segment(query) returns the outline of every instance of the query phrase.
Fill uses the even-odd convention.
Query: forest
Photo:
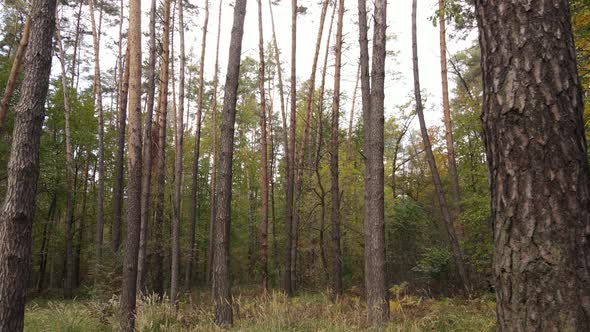
[[[590,331],[590,175],[588,147],[590,108],[590,1],[584,0],[85,0],[0,0],[0,323],[0,332],[43,331]]]

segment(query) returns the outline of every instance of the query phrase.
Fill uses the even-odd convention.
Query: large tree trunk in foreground
[[[152,151],[153,141],[152,128],[154,101],[155,95],[156,59],[155,26],[156,5],[156,1],[152,0],[150,12],[149,38],[149,50],[146,105],[145,128],[143,136],[142,164],[143,168],[142,177],[141,210],[140,240],[139,245],[138,261],[137,284],[138,291],[143,290],[145,279],[145,270],[147,254],[147,246],[148,228],[150,212],[151,195],[152,159]]]
[[[258,20],[259,42],[259,71],[258,75],[260,99],[260,119],[261,133],[260,138],[261,160],[261,186],[262,202],[261,211],[260,234],[260,256],[261,284],[263,293],[266,294],[268,286],[268,210],[269,194],[268,165],[267,126],[266,111],[265,76],[265,63],[262,8],[261,0],[257,0],[258,4]]]
[[[384,142],[384,84],[386,47],[386,0],[376,0],[374,14],[373,58],[372,63],[371,83],[369,83],[369,61],[366,13],[366,0],[358,0],[359,18],[359,31],[362,103],[364,127],[365,184],[364,230],[365,238],[365,277],[368,317],[371,323],[378,325],[389,319],[389,311],[385,272],[384,202],[384,166],[383,162]]]
[[[22,331],[24,327],[24,317],[26,290],[29,277],[31,264],[32,222],[34,217],[37,179],[39,174],[39,153],[41,132],[45,109],[45,100],[47,95],[52,56],[52,44],[55,25],[56,0],[33,0],[31,6],[31,30],[28,50],[26,54],[26,68],[19,103],[15,110],[15,122],[12,147],[8,167],[6,195],[0,211],[0,331]]]
[[[332,112],[331,145],[330,160],[332,211],[331,217],[332,223],[332,239],[334,255],[333,268],[333,291],[336,298],[342,295],[342,280],[341,269],[342,261],[340,243],[340,200],[339,177],[339,129],[340,95],[340,83],[342,60],[342,51],[344,4],[344,0],[339,0],[338,8],[338,20],[335,44],[335,63],[334,86]]]
[[[30,18],[27,18],[21,38],[20,43],[15,55],[2,100],[0,102],[0,138],[2,135],[3,129],[11,100],[16,86],[19,71],[24,59],[29,39],[30,29]]]
[[[198,182],[201,126],[203,102],[204,76],[204,67],[206,47],[206,41],[209,13],[209,0],[205,0],[205,17],[202,32],[202,36],[201,53],[199,65],[198,91],[197,94],[197,109],[195,131],[195,141],[193,161],[191,192],[191,207],[189,219],[190,223],[190,228],[189,232],[190,242],[189,254],[187,263],[186,278],[186,289],[190,288],[192,276],[192,268],[195,260],[196,240],[197,213],[198,207]]]
[[[127,213],[127,226],[124,263],[123,268],[123,281],[121,299],[121,326],[124,331],[132,331],[134,327],[137,285],[137,268],[141,222],[142,164],[142,134],[141,111],[141,73],[142,69],[141,42],[141,0],[131,0],[129,10],[129,24],[127,60],[125,65],[129,83],[129,124],[128,147],[128,190]]]
[[[437,199],[440,207],[447,233],[449,244],[455,267],[463,285],[468,293],[470,291],[470,286],[468,273],[467,269],[456,233],[455,227],[453,221],[443,188],[442,183],[433,152],[425,121],[421,96],[419,76],[419,71],[417,41],[416,12],[417,0],[413,0],[412,11],[412,40],[413,62],[414,88],[416,107],[416,111],[419,119],[422,139],[424,144],[424,148],[435,188]]]
[[[567,0],[559,0],[537,3],[532,9],[528,1],[486,1],[476,0],[476,9],[480,30],[484,93],[483,121],[490,176],[492,217],[494,228],[494,268],[497,303],[498,329],[504,331],[590,331],[590,244],[588,237],[590,226],[590,177],[584,133],[582,95],[578,77]]]
[[[224,103],[222,113],[223,117],[221,131],[221,152],[219,160],[219,181],[217,189],[217,207],[214,244],[214,251],[212,275],[213,301],[215,309],[215,323],[222,327],[231,327],[233,323],[232,300],[229,270],[229,237],[231,213],[232,181],[232,165],[234,142],[234,129],[236,114],[237,92],[238,88],[243,31],[247,0],[236,0],[234,11],[234,18],[231,36],[224,97]]]

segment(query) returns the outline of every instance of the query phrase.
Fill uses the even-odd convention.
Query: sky
[[[411,40],[411,8],[412,0],[389,1],[387,11],[387,34],[395,37],[387,42],[387,51],[396,51],[396,56],[388,58],[386,64],[386,84],[385,98],[386,116],[393,115],[397,105],[406,103],[413,94]],[[429,19],[435,12],[438,6],[438,0],[421,0],[418,4],[418,47],[421,85],[427,96],[426,117],[428,126],[442,126],[442,110],[439,41],[439,32]],[[344,46],[342,74],[342,91],[344,96],[342,106],[341,126],[347,126],[352,96],[355,84],[359,53],[358,46],[357,1],[345,0]],[[225,78],[233,18],[233,0],[211,0],[205,66],[205,77],[209,80],[213,78],[219,2],[223,1],[222,6],[220,49],[220,80],[222,85]],[[316,38],[318,31],[321,8],[321,0],[299,0],[298,5],[307,7],[307,13],[298,16],[297,45],[297,76],[299,83],[310,78]],[[281,59],[283,63],[284,79],[288,79],[291,53],[291,0],[281,0],[278,5],[273,5],[278,45],[281,50]],[[185,14],[185,24],[187,28],[185,39],[188,62],[197,63],[199,59],[204,15],[204,0],[197,1],[188,1],[198,7],[198,14]],[[257,1],[249,0],[247,6],[244,35],[242,45],[242,60],[246,55],[258,60],[258,32]],[[105,38],[101,47],[101,65],[103,70],[114,66],[116,50]],[[271,41],[272,31],[269,7],[269,0],[262,0],[263,9],[262,13],[265,45]],[[330,21],[331,7],[329,7],[322,40],[316,85],[319,85],[324,49]],[[473,44],[473,36],[467,40],[457,41],[449,39],[447,43],[450,55]],[[142,22],[142,30],[148,32],[150,0],[142,0],[142,10],[144,14]],[[328,60],[329,68],[326,85],[330,89],[333,85],[333,53]],[[147,38],[143,39],[145,50],[143,56],[147,59]],[[332,47],[335,37],[336,23],[335,21],[331,41]],[[369,11],[372,11],[373,3],[368,0]],[[451,91],[453,86],[451,73],[449,79]],[[178,34],[175,33],[175,44],[178,45]],[[106,32],[116,36],[117,28],[114,33]],[[361,115],[357,112],[356,120]],[[369,39],[373,35],[370,30]]]

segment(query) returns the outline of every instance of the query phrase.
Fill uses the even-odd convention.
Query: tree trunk
[[[143,137],[142,166],[143,164],[142,182],[141,213],[140,237],[138,259],[137,284],[138,292],[144,288],[147,251],[147,244],[151,197],[151,182],[153,161],[152,160],[152,150],[154,138],[152,132],[153,112],[155,95],[156,61],[155,25],[156,9],[156,0],[152,0],[150,12],[149,41],[149,52],[147,80],[146,114],[145,123],[145,129]]]
[[[47,219],[44,224],[42,240],[40,249],[39,254],[39,275],[37,283],[37,292],[40,293],[45,289],[45,277],[47,266],[47,256],[48,246],[50,239],[52,225],[54,221],[56,214],[57,197],[53,194],[47,217]]]
[[[129,66],[129,49],[127,49],[125,63],[121,62],[121,64],[124,68],[119,95],[118,135],[117,152],[115,164],[115,181],[113,193],[113,217],[111,231],[111,251],[118,252],[120,246],[123,203],[124,181],[124,165],[125,142],[127,115],[127,107],[130,71]]]
[[[246,11],[246,0],[236,0],[234,10],[234,17],[229,51],[223,110],[223,115],[221,131],[221,152],[219,160],[219,183],[217,189],[217,205],[215,231],[212,283],[213,293],[213,301],[215,309],[215,323],[222,327],[231,327],[233,323],[232,302],[229,269],[229,239],[231,211],[231,203],[232,165],[234,142],[234,132],[240,65],[240,59],[242,46],[243,28]]]
[[[184,116],[185,78],[185,52],[184,29],[183,6],[183,0],[178,0],[178,19],[180,44],[179,79],[179,95],[178,110],[176,118],[175,157],[175,163],[174,165],[175,171],[173,215],[172,234],[172,250],[171,279],[170,300],[172,304],[176,303],[179,280],[180,266],[180,231],[182,183],[183,165],[183,143],[184,125],[183,120]]]
[[[263,29],[262,8],[262,4],[261,0],[257,0],[258,6],[258,20],[259,42],[259,71],[258,75],[260,99],[260,118],[261,134],[260,138],[261,160],[261,188],[262,202],[261,211],[260,234],[260,258],[261,282],[263,293],[266,294],[268,289],[268,202],[269,200],[268,159],[266,105],[265,82],[265,65],[264,42]]]
[[[460,188],[459,184],[457,166],[454,149],[454,144],[452,126],[452,121],[450,112],[447,70],[447,62],[446,51],[447,53],[446,40],[445,0],[439,0],[439,20],[440,52],[441,76],[441,81],[443,102],[443,106],[445,130],[446,131],[445,136],[447,151],[447,156],[451,185],[453,201],[456,213],[457,217],[461,211]]]
[[[127,227],[125,249],[125,256],[123,266],[123,282],[121,294],[121,326],[123,331],[133,331],[136,313],[137,269],[141,223],[142,165],[142,132],[141,109],[141,94],[142,90],[141,81],[142,66],[141,39],[141,0],[131,0],[129,8],[129,24],[126,72],[128,72],[129,112],[128,159],[128,189],[127,212]]]
[[[476,5],[482,54],[483,90],[483,122],[490,178],[492,218],[494,233],[494,269],[497,303],[498,329],[504,331],[590,331],[590,244],[588,240],[590,217],[588,206],[590,183],[586,141],[584,135],[582,92],[577,73],[575,51],[570,22],[568,1],[562,0],[540,3],[533,7],[526,1],[505,2],[477,0]]]
[[[335,63],[334,86],[332,110],[332,117],[330,162],[332,211],[331,217],[332,223],[332,238],[334,255],[333,268],[333,295],[337,298],[342,295],[342,282],[341,267],[342,261],[340,243],[340,200],[339,177],[339,169],[338,165],[339,159],[339,137],[340,87],[340,83],[342,60],[342,44],[344,5],[344,0],[339,0],[338,8],[338,19],[335,46]]]
[[[470,292],[470,287],[468,273],[458,239],[456,233],[453,221],[445,195],[433,152],[432,151],[431,144],[425,122],[421,97],[419,75],[417,44],[416,10],[417,0],[413,0],[412,11],[412,40],[413,62],[414,86],[416,109],[420,124],[421,133],[427,158],[441,211],[447,232],[450,248],[454,263],[461,281],[467,292]]]
[[[30,28],[30,18],[28,18],[24,26],[19,46],[16,52],[6,86],[2,100],[0,102],[0,137],[1,137],[11,100],[16,86],[18,74],[24,58],[29,40]]]
[[[88,189],[89,167],[90,162],[89,154],[87,151],[86,156],[84,171],[84,178],[81,209],[79,219],[80,219],[78,231],[78,239],[76,248],[75,261],[75,286],[78,287],[81,283],[80,264],[82,260],[82,248],[85,243],[86,221],[86,213],[87,203]]]
[[[219,62],[218,63],[220,37],[221,31],[222,0],[219,0],[219,11],[217,32],[216,51],[213,86],[212,105],[212,117],[213,139],[213,156],[212,171],[210,187],[211,190],[210,209],[209,238],[208,245],[207,269],[206,274],[206,282],[209,286],[212,273],[213,251],[213,243],[217,205],[216,207],[216,196],[217,166],[219,153],[217,115],[217,98],[218,84]]]
[[[157,186],[155,214],[155,230],[154,234],[156,239],[162,238],[163,234],[165,199],[165,191],[166,165],[165,161],[166,141],[166,132],[168,100],[168,84],[170,57],[170,52],[169,48],[170,40],[170,0],[164,1],[164,16],[162,38],[162,61],[160,71],[160,90],[158,110],[159,114],[158,116],[157,171]],[[156,241],[154,257],[155,259],[155,282],[154,289],[157,294],[163,296],[163,277],[164,253],[161,241]]]
[[[347,137],[348,153],[348,158],[351,159],[352,157],[352,138],[353,124],[354,114],[356,103],[356,99],[360,77],[360,63],[357,70],[357,72],[355,86],[353,92],[349,121],[348,133]]]
[[[359,18],[359,31],[362,103],[364,127],[365,185],[365,202],[364,223],[365,245],[365,282],[369,321],[378,326],[389,319],[389,310],[386,281],[385,264],[384,209],[384,166],[383,162],[384,142],[384,71],[386,51],[386,0],[375,0],[372,71],[369,84],[369,62],[366,11],[366,0],[358,0]]]
[[[69,299],[72,295],[72,291],[74,286],[74,266],[72,236],[73,213],[74,209],[73,194],[75,190],[75,185],[73,181],[74,171],[73,151],[72,146],[70,120],[71,110],[70,106],[67,79],[67,75],[65,67],[65,57],[60,32],[56,30],[55,35],[58,48],[61,72],[61,81],[63,93],[65,137],[66,155],[66,211],[64,235],[65,253],[65,266],[66,276],[64,286],[64,297]]]
[[[33,0],[31,4],[31,28],[23,83],[19,102],[15,110],[15,122],[12,146],[8,167],[8,176],[6,184],[6,195],[0,211],[0,331],[23,331],[24,325],[25,295],[31,267],[32,223],[35,210],[36,185],[39,172],[39,153],[41,132],[45,109],[45,100],[47,95],[52,56],[52,43],[55,26],[55,18],[56,0]]]
[[[195,143],[193,157],[193,168],[191,189],[191,193],[190,228],[189,232],[190,242],[190,249],[187,263],[186,278],[186,288],[189,289],[191,285],[192,275],[192,269],[195,258],[196,242],[196,232],[198,208],[198,185],[199,163],[201,128],[203,101],[204,77],[204,66],[206,50],[206,40],[209,16],[209,0],[205,0],[205,17],[202,32],[202,36],[201,53],[199,67],[199,79],[197,97],[198,98],[195,131]]]
[[[83,1],[79,1],[78,11],[76,18],[76,30],[74,40],[74,48],[72,58],[72,60],[70,86],[71,89],[74,88],[74,83],[76,80],[77,66],[79,66],[78,58],[79,56],[79,49],[81,42],[80,38],[82,34],[80,23],[81,21]],[[77,92],[78,88],[76,83],[75,89]]]
[[[94,13],[95,5],[95,0],[90,0],[89,3],[93,40],[94,58],[94,77],[93,81],[94,101],[94,107],[98,117],[99,126],[98,131],[98,170],[96,214],[95,249],[95,277],[100,270],[100,264],[102,253],[104,222],[104,212],[103,208],[104,190],[104,122],[102,102],[101,82],[100,75],[100,47],[99,34],[96,25]]]

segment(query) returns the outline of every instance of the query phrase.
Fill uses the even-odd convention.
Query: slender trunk
[[[195,258],[196,242],[195,238],[196,234],[198,207],[198,185],[199,163],[202,113],[203,103],[204,77],[204,68],[206,49],[206,40],[209,16],[209,0],[205,0],[205,17],[202,32],[202,36],[201,51],[199,67],[198,87],[197,96],[197,109],[195,129],[195,143],[193,157],[193,162],[191,192],[190,229],[190,248],[186,273],[186,289],[190,288],[192,277],[192,269]],[[216,118],[215,113],[211,117]],[[212,181],[214,181],[212,176]]]
[[[95,9],[95,0],[90,0],[89,3],[93,40],[94,58],[94,77],[93,81],[94,101],[95,112],[98,117],[99,126],[98,131],[98,170],[96,214],[95,247],[95,277],[99,272],[102,253],[104,222],[104,212],[103,208],[104,190],[104,179],[105,175],[104,168],[104,120],[102,102],[101,82],[100,75],[100,53],[99,29],[97,30],[94,13]]]
[[[176,303],[179,280],[180,266],[180,233],[182,176],[183,172],[183,145],[184,125],[183,121],[184,115],[185,83],[185,52],[184,29],[183,6],[183,0],[178,0],[178,19],[180,44],[179,75],[179,94],[178,111],[176,115],[175,154],[174,198],[173,211],[172,238],[171,284],[170,293],[170,302]]]
[[[451,184],[453,203],[456,212],[455,214],[456,218],[462,211],[461,205],[460,192],[456,159],[455,157],[451,115],[449,101],[449,91],[448,87],[447,66],[446,28],[445,11],[445,4],[446,0],[439,0],[439,21],[440,53],[441,77],[445,132],[445,138],[447,150],[447,156],[449,172],[451,180]]]
[[[219,153],[217,115],[217,94],[218,88],[219,58],[219,48],[221,29],[222,5],[223,1],[220,0],[219,5],[219,11],[217,31],[216,51],[214,72],[212,103],[212,116],[213,138],[213,161],[211,170],[212,170],[210,187],[211,191],[210,208],[209,238],[208,245],[208,253],[207,262],[206,281],[209,285],[212,272],[213,252],[213,243],[216,213],[216,196],[217,192],[216,188],[218,159]]]
[[[285,290],[288,296],[293,296],[296,287],[296,267],[297,245],[296,233],[298,225],[296,224],[295,215],[296,215],[294,198],[295,192],[296,135],[296,110],[297,106],[296,97],[296,46],[297,18],[297,0],[291,0],[291,55],[290,110],[289,143],[289,157],[287,161],[286,219],[285,226],[288,229],[286,233],[286,241],[290,243],[286,247],[286,259]]]
[[[273,267],[276,268],[278,267],[278,244],[276,238],[276,216],[274,192],[274,176],[275,154],[275,150],[273,134],[273,123],[272,119],[273,109],[273,95],[271,95],[267,109],[267,120],[268,124],[267,139],[267,143],[270,147],[269,168],[270,196],[271,208],[272,248],[273,248]],[[274,77],[268,81],[268,89],[269,93],[273,90],[270,85],[271,81],[274,81]]]
[[[127,114],[127,107],[130,71],[129,64],[130,51],[127,48],[125,64],[121,62],[121,66],[124,66],[124,73],[121,81],[121,85],[119,95],[118,137],[117,154],[115,164],[115,181],[113,193],[113,217],[111,231],[111,251],[118,252],[120,246],[123,203],[124,181],[124,164],[125,142]]]
[[[67,79],[67,75],[65,67],[65,57],[60,32],[56,29],[55,34],[59,55],[61,74],[61,81],[64,101],[65,135],[66,157],[66,211],[64,235],[65,251],[65,266],[66,276],[64,286],[64,297],[69,298],[72,296],[72,292],[74,285],[74,263],[72,237],[73,211],[74,210],[73,193],[75,189],[75,185],[73,181],[74,169],[73,152],[71,138],[71,127],[70,122],[71,110],[70,106]]]
[[[527,1],[504,2],[476,0],[475,4],[480,34],[483,80],[483,122],[490,179],[492,224],[494,233],[494,269],[497,305],[497,329],[503,331],[589,331],[590,327],[590,244],[588,240],[590,225],[589,194],[590,176],[583,118],[582,88],[579,81],[568,4],[566,0],[539,3],[531,9]]]
[[[456,233],[453,221],[445,195],[433,152],[424,117],[421,97],[419,75],[418,53],[417,49],[416,14],[417,0],[413,0],[412,7],[412,40],[413,62],[414,86],[416,109],[418,116],[425,150],[438,201],[446,228],[450,247],[454,263],[461,281],[467,292],[470,291],[469,279],[464,259]]]
[[[138,261],[137,284],[138,292],[144,288],[146,259],[147,255],[147,244],[151,197],[151,186],[152,168],[153,164],[152,159],[152,149],[154,137],[152,133],[153,111],[154,107],[156,68],[156,57],[155,30],[156,0],[152,0],[150,12],[149,37],[149,54],[147,80],[146,115],[145,120],[145,130],[143,134],[143,141],[142,162],[143,166],[142,181],[141,210],[140,239],[139,246]]]
[[[85,161],[82,200],[81,209],[79,218],[80,222],[79,223],[77,244],[76,248],[75,263],[76,268],[75,271],[75,285],[80,286],[81,282],[80,265],[82,258],[82,248],[85,242],[86,222],[86,213],[87,203],[88,189],[89,167],[89,154],[87,153],[87,157]]]
[[[234,132],[240,65],[240,61],[242,46],[243,28],[246,11],[246,0],[236,0],[234,8],[234,17],[229,51],[223,110],[223,117],[221,131],[221,151],[219,161],[219,183],[217,189],[217,205],[215,231],[214,251],[212,275],[213,301],[215,309],[215,323],[222,327],[231,327],[233,323],[232,301],[229,270],[229,240],[231,209],[232,164],[234,143]]]
[[[338,20],[335,45],[335,63],[334,88],[332,110],[331,147],[330,160],[332,211],[331,217],[332,223],[332,238],[334,255],[333,268],[333,291],[336,298],[342,295],[342,284],[341,265],[342,263],[340,243],[340,200],[339,177],[339,137],[340,82],[342,61],[342,43],[344,7],[344,0],[339,0],[338,8]]]
[[[386,44],[386,0],[375,0],[372,69],[371,77],[369,78],[368,30],[367,23],[366,0],[358,0],[361,79],[361,90],[364,130],[365,182],[365,203],[364,222],[365,244],[365,281],[369,322],[378,326],[389,319],[389,309],[386,283],[385,262],[384,207],[384,166],[383,162],[384,142],[384,87]]]
[[[45,109],[45,105],[42,101],[46,100],[50,76],[52,55],[52,42],[55,26],[55,18],[56,0],[33,0],[31,4],[30,40],[25,60],[27,64],[24,74],[24,84],[20,92],[20,99],[15,111],[15,122],[6,183],[6,195],[0,211],[0,331],[23,331],[27,283],[29,279],[32,238],[32,225],[35,209],[36,186],[39,173],[39,158],[40,140]]]
[[[260,141],[262,173],[261,176],[261,188],[262,202],[261,211],[260,234],[260,258],[261,282],[263,293],[266,294],[268,287],[268,199],[269,201],[268,193],[269,189],[268,176],[268,161],[267,130],[266,107],[265,80],[265,65],[264,42],[263,29],[262,8],[262,4],[261,0],[257,0],[258,6],[258,20],[259,42],[259,71],[258,75],[260,99],[260,118],[261,134]]]
[[[165,191],[166,166],[165,159],[167,114],[168,102],[168,84],[170,57],[170,50],[169,46],[170,42],[170,0],[164,1],[164,15],[162,39],[162,61],[160,71],[160,90],[158,110],[158,121],[157,166],[157,186],[155,214],[155,230],[154,235],[156,239],[160,239],[163,235]],[[161,241],[156,241],[154,257],[155,259],[155,282],[154,289],[157,294],[163,296],[163,277],[164,253]]]
[[[256,267],[255,246],[256,246],[255,231],[253,212],[254,198],[254,194],[250,184],[250,175],[248,171],[246,171],[247,200],[248,230],[248,246],[247,253],[248,265],[249,277],[252,278]]]
[[[30,25],[30,18],[27,18],[26,22],[23,28],[23,31],[19,45],[15,55],[4,93],[4,94],[0,103],[0,137],[1,137],[9,107],[16,84],[19,71],[24,59],[28,43],[29,43]]]
[[[71,75],[70,84],[70,88],[73,89],[74,87],[74,83],[76,80],[76,69],[79,64],[78,60],[79,54],[78,50],[80,46],[82,33],[80,24],[81,24],[82,11],[83,1],[79,1],[78,11],[76,18],[76,30],[74,40],[74,48],[72,58]],[[75,90],[77,92],[77,84]]]
[[[52,225],[54,221],[56,213],[56,208],[57,198],[55,194],[53,194],[46,221],[44,223],[42,239],[41,245],[39,253],[39,275],[37,283],[37,292],[40,293],[45,289],[45,277],[47,265],[47,260],[48,254],[47,254],[51,231]]]
[[[360,77],[360,63],[357,70],[357,72],[355,86],[353,92],[349,121],[348,133],[347,135],[348,155],[349,159],[352,158],[352,138],[353,124],[354,114],[356,103],[356,99],[358,88]]]

